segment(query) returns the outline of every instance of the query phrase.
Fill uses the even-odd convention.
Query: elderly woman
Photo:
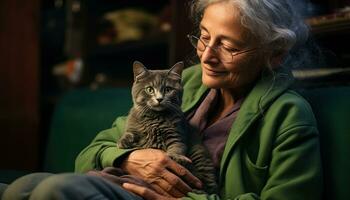
[[[201,187],[199,180],[183,167],[172,160],[162,151],[154,149],[133,150],[117,149],[115,142],[121,133],[125,122],[123,118],[117,119],[113,128],[100,133],[90,145],[81,152],[76,161],[76,171],[81,172],[109,167],[120,167],[130,174],[140,178],[153,187],[148,187],[131,184],[123,184],[121,188],[106,179],[113,180],[112,173],[106,173],[101,177],[81,175],[58,175],[47,178],[34,188],[33,194],[38,198],[53,198],[52,191],[57,191],[68,200],[73,193],[76,200],[91,197],[126,199],[139,199],[139,195],[145,199],[173,199],[182,197],[188,199],[320,199],[322,192],[322,177],[318,136],[316,124],[311,108],[303,98],[289,88],[293,82],[293,78],[288,67],[293,59],[289,55],[291,49],[295,51],[308,38],[308,29],[295,11],[291,2],[287,0],[197,0],[192,3],[193,17],[199,29],[198,34],[188,36],[200,59],[200,64],[186,69],[183,75],[184,92],[182,110],[188,114],[189,122],[201,131],[203,142],[207,147],[218,170],[220,190],[218,194],[197,194],[191,192],[192,188]],[[44,190],[49,191],[44,194],[39,192]]]

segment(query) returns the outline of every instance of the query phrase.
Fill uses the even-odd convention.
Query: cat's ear
[[[140,62],[138,61],[134,61],[133,66],[134,79],[135,81],[142,77],[144,75],[148,73],[148,71],[146,67]]]
[[[182,72],[184,67],[184,63],[181,61],[177,63],[172,67],[171,68],[169,71],[169,73],[174,73],[179,76],[181,77]]]

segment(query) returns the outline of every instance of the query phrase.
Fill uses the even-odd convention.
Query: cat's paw
[[[117,141],[117,147],[121,149],[128,149],[132,148],[136,145],[136,141],[137,142],[134,134],[127,132]]]
[[[126,149],[126,146],[124,145],[125,144],[119,141],[117,143],[117,148],[124,149]]]
[[[169,154],[169,157],[181,165],[186,167],[187,166],[191,164],[193,162],[190,159],[185,156],[177,154]]]

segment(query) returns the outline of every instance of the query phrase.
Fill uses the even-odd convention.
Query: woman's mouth
[[[223,71],[211,69],[205,67],[203,68],[206,74],[210,76],[220,76],[228,73],[225,71]]]

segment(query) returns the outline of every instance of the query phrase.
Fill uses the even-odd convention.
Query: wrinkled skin
[[[140,150],[135,150],[127,157],[123,163],[122,168],[125,171],[129,174],[140,178],[152,186],[152,188],[143,187],[135,185],[127,184],[126,189],[130,190],[130,191],[140,195],[139,193],[145,193],[150,196],[162,194],[163,196],[168,198],[173,197],[179,198],[184,196],[194,188],[201,188],[202,184],[199,179],[192,175],[188,170],[171,159],[164,151],[156,149],[142,149]],[[161,199],[161,197],[157,197],[157,199]]]

